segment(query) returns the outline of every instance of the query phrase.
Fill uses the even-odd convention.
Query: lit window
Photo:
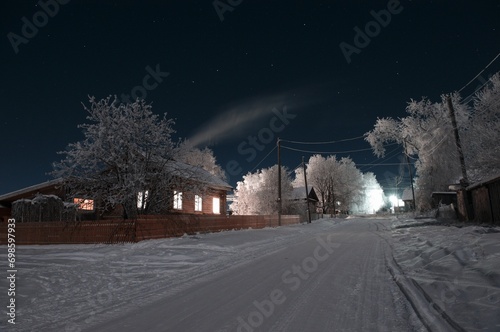
[[[195,195],[195,211],[202,211],[202,197],[198,195]]]
[[[92,211],[94,210],[94,200],[91,199],[75,198],[73,199],[73,203],[78,205],[78,208],[79,210]]]
[[[145,191],[138,192],[137,197],[137,208],[140,209],[145,209],[146,207],[148,196],[149,192],[147,190]]]
[[[220,198],[216,197],[213,197],[213,213],[216,214],[220,214]]]
[[[178,210],[182,210],[182,192],[174,191],[174,197],[173,208]]]

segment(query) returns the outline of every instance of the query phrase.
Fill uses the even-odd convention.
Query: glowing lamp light
[[[379,189],[373,189],[368,192],[369,212],[372,213],[370,212],[376,213],[384,204],[384,197],[383,190]]]

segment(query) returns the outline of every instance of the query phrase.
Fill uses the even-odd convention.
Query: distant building
[[[290,199],[291,201],[291,209],[293,213],[301,215],[301,218],[304,222],[308,216],[307,214],[308,209],[311,214],[315,214],[319,203],[319,199],[312,186],[308,188],[307,200],[306,197],[306,187],[299,187],[293,188],[292,194]]]
[[[415,201],[413,196],[413,192],[411,187],[409,187],[404,189],[402,197],[402,201],[404,202],[404,207],[406,211],[410,211],[415,209],[414,203]]]

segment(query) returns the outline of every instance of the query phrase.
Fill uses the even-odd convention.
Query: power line
[[[282,145],[281,148],[299,152],[314,154],[340,154],[351,153],[367,151],[371,151],[373,149],[371,148],[359,149],[355,150],[337,151],[317,151],[298,149],[285,146]]]
[[[389,157],[389,155],[399,150],[399,147],[397,147],[390,152],[389,151],[383,159],[376,163],[374,162],[372,166],[364,170],[366,172],[368,170],[369,170],[379,164],[381,164],[385,161],[389,160],[399,155],[399,153],[394,154],[393,156]]]
[[[333,141],[306,142],[302,141],[295,141],[280,139],[283,142],[291,143],[296,144],[332,144],[342,142],[355,140],[360,139],[365,137],[365,135],[364,135],[356,137],[344,139]]]
[[[373,166],[371,167],[380,166],[394,166],[403,164],[401,163],[363,163],[357,164],[357,163],[354,165],[359,166]]]
[[[249,172],[251,173],[267,158],[277,147],[276,145],[260,162]]]
[[[472,79],[465,85],[459,90],[458,89],[458,93],[459,93],[465,88],[469,85],[478,77],[495,61],[497,60],[497,59],[500,55],[500,53],[498,53],[494,59],[482,70]]]
[[[298,168],[302,168],[303,164],[301,163],[303,162],[299,163],[296,167],[291,170],[292,171],[294,171],[298,169]]]
[[[489,80],[485,82],[480,86],[473,92],[467,96],[467,97],[463,99],[463,103],[468,104],[474,98],[472,98],[475,94],[489,83],[490,83],[490,80]]]

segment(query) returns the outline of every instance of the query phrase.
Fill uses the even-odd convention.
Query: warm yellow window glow
[[[216,197],[214,197],[213,200],[213,213],[216,214],[220,214],[220,198]]]
[[[94,200],[91,199],[75,198],[73,199],[73,203],[78,205],[78,208],[79,210],[92,211],[94,210]]]
[[[174,191],[174,197],[173,208],[178,210],[182,210],[182,192]]]

